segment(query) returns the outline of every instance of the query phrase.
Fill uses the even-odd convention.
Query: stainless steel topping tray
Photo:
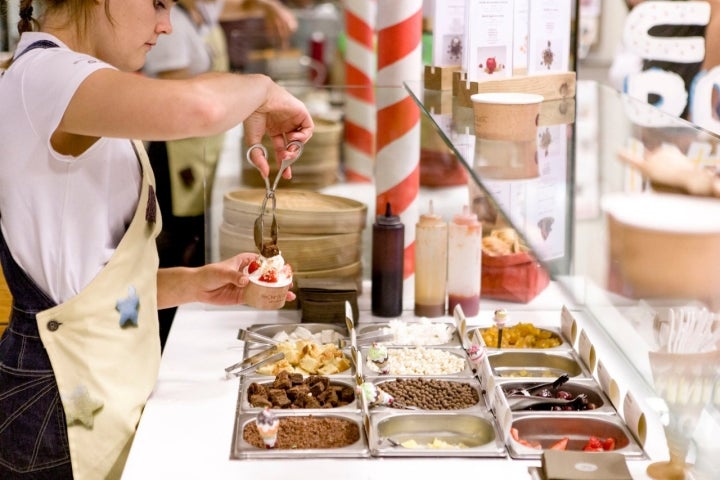
[[[351,445],[339,448],[299,449],[257,448],[243,439],[243,430],[246,425],[255,421],[257,413],[237,413],[233,436],[233,441],[231,451],[231,458],[235,459],[290,458],[361,458],[370,456],[362,418],[359,412],[331,412],[315,413],[305,412],[301,413],[297,410],[292,411],[274,410],[279,418],[290,416],[337,417],[352,421],[357,425],[360,435],[359,439]]]
[[[344,371],[327,375],[325,375],[332,378],[339,377],[347,377],[355,375],[355,369],[352,362],[351,357],[351,353],[349,348],[343,348],[339,349],[345,356],[348,360],[350,364],[350,368]],[[264,350],[267,347],[263,346],[260,348],[246,348],[245,354],[244,358],[254,355]],[[256,370],[255,370],[250,373],[246,376],[259,376],[267,378],[274,378],[276,375],[266,375],[262,374]],[[259,344],[255,344],[259,346]]]
[[[542,378],[546,380],[550,378],[556,378],[565,373],[571,377],[590,378],[590,374],[574,352],[569,351],[565,352],[550,352],[534,350],[504,350],[500,351],[489,352],[487,358],[494,376],[498,377],[519,379],[524,378]]]
[[[418,377],[422,376],[426,377],[447,378],[451,377],[464,378],[472,378],[474,374],[468,361],[466,352],[461,349],[450,347],[401,347],[389,346],[387,348],[389,353],[395,350],[401,350],[405,349],[412,350],[420,348],[427,350],[434,350],[441,351],[459,358],[463,361],[464,365],[463,369],[457,372],[445,374],[419,374],[395,373],[383,374],[372,370],[368,365],[367,357],[368,347],[361,347],[360,349],[363,361],[362,371],[364,376],[370,379],[374,379],[380,377],[387,377],[392,378],[400,376],[413,377]]]
[[[497,434],[492,414],[479,412],[468,413],[446,412],[386,412],[371,413],[369,443],[371,455],[381,457],[506,457],[507,453],[501,438]],[[427,448],[427,444],[432,444],[436,439],[453,445],[464,444],[468,448]],[[413,439],[418,445],[426,447],[409,448],[399,445]]]
[[[267,384],[273,384],[273,379],[267,376],[256,375],[252,376],[244,377],[240,383],[238,399],[239,397],[238,410],[246,412],[258,412],[263,408],[259,407],[253,407],[250,403],[248,393],[248,388],[252,383]],[[304,408],[300,409],[295,408],[291,409],[275,409],[275,411],[284,411],[284,410],[296,412],[302,414],[319,411],[326,412],[329,410],[333,412],[340,411],[357,411],[361,407],[356,392],[354,400],[345,406],[313,409]],[[330,380],[330,385],[347,387],[351,388],[355,391],[356,381],[347,378],[341,379],[340,378],[328,377]]]
[[[564,337],[560,329],[553,327],[536,327],[541,331],[549,333],[558,338],[561,342],[561,344],[555,347],[541,348],[528,348],[516,347],[518,348],[504,347],[498,350],[497,345],[487,345],[482,336],[483,331],[489,327],[483,327],[481,328],[472,328],[468,329],[468,337],[471,342],[474,343],[485,346],[488,350],[508,351],[509,350],[513,351],[517,350],[522,351],[541,351],[545,352],[564,351],[573,350],[572,345],[570,345]]]
[[[616,411],[611,402],[596,382],[592,378],[570,380],[558,389],[566,391],[575,397],[581,393],[587,395],[589,401],[595,404],[597,408],[590,410],[570,411],[519,410],[514,412],[516,414],[556,414],[565,415],[582,413],[583,414],[615,414]],[[540,381],[519,381],[516,379],[497,379],[496,388],[501,388],[506,395],[509,390],[515,388],[529,388],[546,382]]]
[[[478,401],[475,405],[461,409],[430,410],[426,409],[411,410],[382,405],[372,406],[370,410],[374,412],[385,411],[418,411],[434,413],[435,412],[451,412],[460,413],[480,411],[484,413],[488,412],[481,386],[478,380],[474,378],[461,379],[459,378],[453,378],[427,377],[446,382],[452,382],[465,384],[469,384],[472,389],[475,390],[478,396]],[[383,384],[400,379],[417,380],[418,377],[400,376],[389,376],[389,375],[374,379],[373,383],[380,388],[383,389]]]
[[[295,323],[293,324],[258,324],[250,326],[248,330],[271,338],[277,334],[284,332],[290,334],[300,327],[308,330],[313,334],[317,334],[325,330],[329,330],[344,337],[348,336],[347,328],[338,324],[326,323]],[[264,345],[258,342],[254,342],[250,340],[246,342],[246,347],[257,348]]]
[[[356,330],[359,337],[358,340],[359,346],[372,344],[372,341],[363,341],[361,336],[380,331],[385,328],[390,328],[389,323],[385,322],[373,323],[356,325]],[[426,347],[452,347],[461,348],[460,338],[455,325],[449,322],[431,322],[434,323],[439,323],[450,328],[453,332],[449,342],[431,345],[422,345]],[[397,344],[391,339],[381,341],[386,345],[401,346],[415,346],[413,345],[407,345]],[[408,325],[415,324],[419,324],[422,322],[416,321],[404,321]]]
[[[580,451],[592,435],[602,439],[613,436],[616,443],[614,452],[619,453],[631,458],[647,458],[645,453],[620,418],[616,415],[585,415],[576,413],[567,415],[524,415],[516,417],[512,423],[512,427],[517,429],[519,438],[529,441],[539,441],[543,448],[547,448],[564,437],[570,438],[566,449]],[[508,449],[512,458],[519,459],[533,459],[540,458],[542,454],[542,449],[535,449],[523,445],[508,437]]]

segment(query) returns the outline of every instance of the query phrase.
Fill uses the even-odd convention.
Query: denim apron
[[[142,170],[142,185],[137,209],[127,231],[107,264],[85,289],[58,306],[14,262],[0,231],[0,258],[13,299],[13,308],[9,325],[0,342],[0,478],[97,479],[120,477],[143,407],[155,384],[160,360],[156,289],[158,260],[155,240],[162,227],[154,191],[154,177],[142,144],[134,142]]]

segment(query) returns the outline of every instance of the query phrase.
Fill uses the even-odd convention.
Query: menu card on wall
[[[477,81],[510,77],[513,71],[512,47],[513,43],[513,22],[514,4],[513,0],[466,0],[466,18],[467,60],[464,66],[469,81]]]
[[[433,25],[433,44],[432,61],[434,66],[461,66],[463,62],[463,56],[465,52],[465,6],[466,0],[443,0],[434,2]]]
[[[523,75],[527,73],[528,63],[528,42],[529,20],[529,6],[530,0],[514,0],[514,7],[513,47],[513,75]]]
[[[529,5],[528,56],[528,74],[543,74],[569,71],[571,16],[571,0],[532,0]]]

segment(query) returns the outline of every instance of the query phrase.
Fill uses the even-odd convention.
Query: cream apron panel
[[[54,370],[68,423],[68,436],[73,472],[76,479],[119,478],[143,407],[156,382],[160,356],[160,347],[157,314],[157,276],[158,258],[155,240],[162,226],[154,193],[154,177],[142,144],[134,142],[143,171],[141,192],[137,210],[127,231],[109,262],[89,285],[77,295],[64,303],[37,315],[38,328]]]

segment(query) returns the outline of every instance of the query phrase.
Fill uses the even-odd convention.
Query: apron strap
[[[18,58],[32,50],[40,48],[46,49],[47,48],[56,48],[60,46],[49,40],[39,40],[32,43],[24,50],[14,57],[13,61],[17,60]]]

